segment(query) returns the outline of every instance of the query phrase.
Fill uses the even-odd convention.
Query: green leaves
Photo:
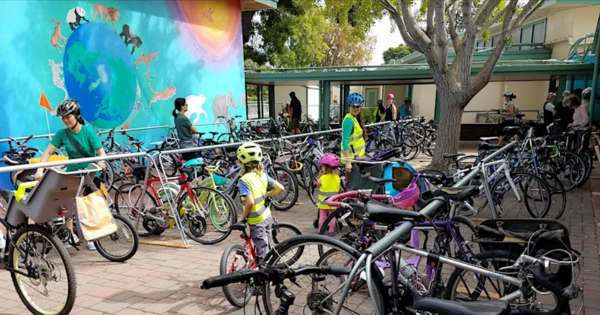
[[[399,59],[408,55],[413,51],[411,48],[403,44],[398,45],[400,46],[390,48],[383,52],[383,57],[385,64],[389,64],[390,63],[395,59]]]
[[[263,11],[259,13],[260,21],[252,24],[254,36],[261,39],[258,44],[246,45],[245,58],[251,59],[256,63],[261,64],[268,63],[276,67],[297,67],[365,64],[369,59],[372,40],[367,35],[370,28],[376,19],[381,18],[382,10],[376,0],[285,0],[279,1],[277,10]]]

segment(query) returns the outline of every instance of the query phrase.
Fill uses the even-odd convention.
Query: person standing
[[[565,90],[562,95],[562,101],[557,102],[555,110],[555,121],[558,120],[558,124],[561,131],[566,130],[567,126],[572,122],[573,110],[567,105],[566,101],[571,94],[569,90]]]
[[[197,129],[194,127],[189,119],[185,114],[188,110],[188,105],[185,98],[176,98],[174,102],[174,108],[172,112],[174,119],[175,128],[177,133],[177,136],[179,140],[180,148],[189,148],[194,147],[194,141],[193,134],[197,133]],[[186,161],[193,159],[199,156],[199,152],[193,152],[189,153],[182,153],[182,159]]]
[[[389,93],[386,97],[385,116],[383,121],[395,121],[397,116],[397,108],[394,102],[395,98],[395,96],[393,93]]]
[[[375,113],[375,122],[384,122],[385,120],[386,108],[385,108],[382,100],[378,100],[377,105],[378,108],[377,109]]]
[[[399,119],[407,119],[412,115],[411,112],[411,103],[409,98],[407,98],[403,101],[405,102],[401,105],[400,106],[398,111],[399,113]]]
[[[543,106],[543,114],[544,126],[545,128],[549,125],[554,122],[554,119],[556,115],[556,106],[554,105],[556,97],[556,93],[550,92],[547,96],[546,100]]]
[[[291,113],[291,122],[292,132],[295,134],[301,133],[299,127],[302,114],[302,109],[300,100],[296,97],[295,91],[291,91],[289,95],[291,99],[290,103]]]
[[[576,95],[572,95],[565,101],[573,110],[573,122],[568,126],[573,127],[589,127],[589,117],[587,107],[581,103],[581,99]],[[585,93],[582,93],[582,97],[586,97]]]
[[[239,146],[236,152],[236,155],[242,167],[238,187],[240,195],[242,199],[243,209],[240,219],[241,221],[245,220],[250,227],[251,237],[258,260],[259,267],[263,268],[266,264],[265,258],[272,245],[272,228],[273,222],[267,199],[280,193],[284,190],[283,186],[278,182],[272,178],[264,171],[262,163],[263,154],[260,146],[252,142],[246,142]]]
[[[349,107],[349,111],[345,116],[342,123],[341,155],[342,158],[341,163],[345,165],[346,181],[349,181],[349,175],[352,171],[352,163],[344,160],[345,159],[354,159],[359,158],[365,155],[366,141],[365,143],[363,127],[360,122],[361,120],[361,109],[364,105],[364,97],[359,93],[351,93],[346,100]]]

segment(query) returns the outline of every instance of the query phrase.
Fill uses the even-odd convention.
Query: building
[[[595,57],[592,45],[600,14],[600,6],[597,1],[585,0],[552,0],[546,2],[518,29],[512,33],[512,45],[508,47],[496,68],[490,83],[467,105],[462,125],[488,124],[493,117],[492,111],[499,109],[503,101],[502,94],[506,91],[513,91],[517,96],[517,107],[531,119],[537,119],[548,91],[574,90],[592,85]],[[325,120],[335,115],[326,115],[332,104],[343,104],[345,94],[357,90],[365,95],[367,106],[373,106],[388,93],[393,92],[398,100],[408,99],[413,103],[413,114],[430,118],[436,117],[436,91],[423,55],[415,52],[390,65],[358,67],[337,67],[306,69],[281,69],[257,72],[246,71],[247,90],[254,89],[263,92],[256,103],[248,103],[249,117],[263,118],[278,112],[289,101],[288,92],[294,90],[305,107],[304,112],[316,119]],[[473,68],[477,70],[489,54],[497,39],[494,35],[496,29],[492,27],[488,38],[478,40]],[[260,106],[261,110],[254,110],[253,106]],[[450,61],[454,55],[449,52]]]

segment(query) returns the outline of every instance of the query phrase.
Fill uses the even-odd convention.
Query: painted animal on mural
[[[95,4],[94,7],[93,18],[95,19],[99,17],[101,19],[105,21],[112,22],[110,23],[114,24],[118,21],[120,14],[118,9],[114,7],[108,7],[101,4]]]
[[[70,27],[72,31],[73,31],[80,26],[82,20],[88,22],[90,21],[85,17],[86,13],[85,9],[79,6],[78,6],[74,8],[73,8],[68,11],[66,16],[66,20]]]
[[[215,119],[219,116],[229,117],[229,109],[236,110],[237,106],[234,100],[233,95],[231,91],[223,95],[218,95],[214,97],[212,105],[213,114]]]
[[[124,24],[122,28],[122,32],[119,35],[127,46],[132,45],[131,55],[135,52],[136,48],[139,48],[143,43],[141,38],[130,30],[130,26],[128,24]]]
[[[186,102],[188,105],[188,114],[190,119],[192,123],[196,124],[200,123],[202,118],[207,120],[208,114],[204,108],[204,105],[207,99],[205,95],[190,95],[186,97]]]
[[[63,70],[63,66],[62,62],[58,62],[58,63],[51,59],[49,59],[48,62],[52,75],[52,82],[54,86],[60,89],[64,92],[64,98],[62,99],[66,99],[68,96],[67,90],[66,90],[65,86]]]
[[[66,39],[62,34],[61,31],[61,24],[58,20],[53,20],[53,22],[52,22],[54,26],[53,32],[51,36],[51,45],[58,50],[64,47],[64,46]]]

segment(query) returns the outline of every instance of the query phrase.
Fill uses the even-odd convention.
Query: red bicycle
[[[237,230],[241,232],[240,238],[243,240],[243,244],[235,244],[226,248],[224,251],[220,261],[220,274],[223,275],[237,271],[244,270],[258,270],[258,260],[251,237],[247,230],[247,226],[246,221],[231,225],[231,230]],[[253,294],[257,292],[256,288],[253,283],[247,282],[241,282],[237,283],[232,283],[222,287],[225,296],[231,305],[241,308],[249,301]],[[293,224],[285,223],[279,223],[273,219],[272,236],[273,243],[277,244],[286,239],[294,236],[301,235],[300,229]],[[302,254],[302,248],[295,252],[288,260],[297,261]],[[273,249],[267,256],[273,255]]]
[[[215,244],[225,239],[230,233],[230,227],[238,220],[233,200],[228,195],[211,188],[193,185],[194,169],[180,168],[180,175],[170,178],[165,185],[161,185],[161,179],[155,176],[151,176],[145,181],[145,185],[138,183],[128,183],[120,186],[115,197],[115,207],[118,213],[125,212],[136,224],[138,229],[140,220],[144,229],[151,235],[160,235],[167,229],[174,226],[178,216],[184,233],[188,237],[201,244]],[[175,211],[170,212],[170,201],[175,203]]]

